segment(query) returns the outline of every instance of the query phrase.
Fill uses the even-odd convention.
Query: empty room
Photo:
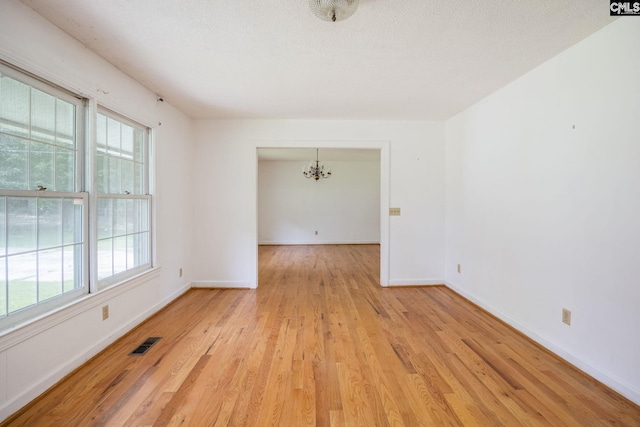
[[[640,256],[640,84],[640,3],[632,1],[581,0],[539,1],[270,0],[250,2],[209,0],[1,0],[0,5],[0,426],[567,426],[640,426],[640,281],[635,270]]]

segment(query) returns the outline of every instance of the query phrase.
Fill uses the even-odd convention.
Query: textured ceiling
[[[361,0],[359,9],[347,20],[335,23],[321,21],[312,14],[305,0],[22,0],[28,5],[101,56],[193,118],[380,119],[445,119],[459,112],[612,21],[605,0],[470,0],[462,1],[424,0]]]

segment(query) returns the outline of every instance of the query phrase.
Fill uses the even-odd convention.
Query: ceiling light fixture
[[[352,15],[356,10],[360,0],[309,0],[309,5],[314,14],[319,18],[326,21],[332,21],[334,22],[346,19]]]
[[[303,168],[303,173],[304,177],[308,178],[312,178],[316,181],[322,178],[327,179],[331,177],[332,172],[329,170],[325,171],[324,165],[319,162],[318,157],[318,149],[316,149],[316,160],[314,166],[314,162],[311,162],[307,168]]]

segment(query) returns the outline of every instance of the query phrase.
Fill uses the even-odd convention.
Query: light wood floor
[[[259,290],[192,290],[103,352],[22,411],[8,425],[23,426],[120,426],[124,425],[251,426],[420,426],[544,426],[640,426],[640,408],[584,375],[444,287],[406,288],[382,288],[378,286],[379,248],[375,245],[353,246],[269,246],[259,248]],[[127,355],[148,336],[162,336],[161,340],[143,356]]]

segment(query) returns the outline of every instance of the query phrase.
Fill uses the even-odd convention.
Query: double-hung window
[[[0,329],[21,322],[87,292],[87,221],[88,195],[82,192],[82,162],[83,152],[82,133],[83,101],[69,93],[18,72],[0,64]]]
[[[87,294],[124,281],[152,267],[151,249],[150,132],[147,127],[100,107],[93,109],[87,100],[0,63],[0,331],[34,318]],[[85,125],[95,120],[95,127]]]
[[[145,127],[101,108],[97,116],[96,159],[97,227],[97,275],[99,288],[103,288],[151,267],[150,245],[151,241],[150,228],[149,161],[149,132]]]

